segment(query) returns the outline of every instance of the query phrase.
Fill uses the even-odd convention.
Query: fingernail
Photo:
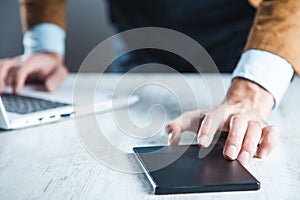
[[[259,157],[261,158],[265,158],[267,156],[268,152],[266,149],[261,149],[261,151],[259,153]]]
[[[168,143],[169,145],[172,144],[173,140],[173,132],[171,132],[168,136]]]
[[[227,149],[225,153],[226,155],[227,156],[232,159],[236,159],[237,155],[237,150],[236,146],[232,145],[230,145]]]
[[[246,151],[244,151],[239,155],[238,160],[244,164],[248,163],[250,156],[250,154]]]
[[[197,140],[198,144],[203,145],[205,146],[206,144],[207,136],[206,135],[202,135],[201,137],[201,134],[199,138],[198,136],[198,142]]]

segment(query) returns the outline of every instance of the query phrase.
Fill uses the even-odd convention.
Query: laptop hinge
[[[2,128],[9,129],[9,125],[10,125],[6,110],[3,104],[1,97],[0,98],[0,127]]]

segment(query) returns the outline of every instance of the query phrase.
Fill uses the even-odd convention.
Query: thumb
[[[53,91],[59,87],[67,75],[68,73],[68,71],[65,66],[61,65],[61,66],[55,68],[52,73],[49,74],[46,78],[44,84],[45,89],[50,92]]]

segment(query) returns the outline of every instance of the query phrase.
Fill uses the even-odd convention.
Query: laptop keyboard
[[[70,104],[68,104],[41,99],[30,97],[18,95],[3,93],[5,94],[1,94],[1,98],[5,108],[7,112],[9,112],[21,114],[25,114],[30,113],[47,110],[49,109],[61,107],[69,105]]]

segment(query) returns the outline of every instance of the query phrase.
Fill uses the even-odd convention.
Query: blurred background
[[[69,0],[67,6],[67,22],[68,29],[66,63],[70,71],[76,71],[87,54],[98,44],[112,34],[112,31],[109,25],[109,20],[107,16],[106,1],[104,0]],[[1,0],[0,13],[1,13],[0,22],[0,59],[6,57],[10,57],[21,54],[23,52],[22,41],[22,31],[20,19],[19,6],[18,0]],[[100,70],[96,68],[91,70],[93,71]],[[80,15],[77,14],[80,10]]]

